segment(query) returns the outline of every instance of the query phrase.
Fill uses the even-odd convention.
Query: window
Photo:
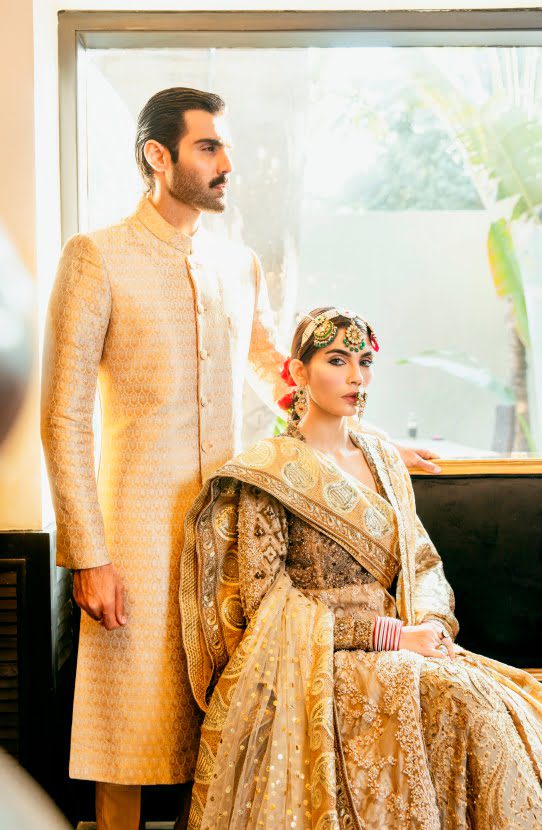
[[[541,454],[542,441],[542,261],[540,211],[542,200],[542,41],[537,32],[437,31],[385,31],[388,20],[412,22],[412,15],[380,15],[381,33],[362,31],[366,13],[342,15],[359,26],[341,29],[341,14],[303,16],[315,29],[293,32],[285,14],[259,14],[259,29],[247,32],[247,16],[230,14],[227,33],[221,27],[221,15],[212,15],[214,30],[196,32],[198,15],[170,15],[165,30],[158,14],[143,32],[123,31],[116,16],[99,15],[102,22],[85,30],[85,20],[65,22],[77,36],[78,184],[79,229],[84,231],[111,223],[133,211],[142,190],[133,155],[134,123],[143,104],[156,90],[177,84],[216,91],[226,99],[235,148],[230,203],[226,215],[206,218],[204,223],[253,247],[262,258],[281,341],[287,344],[297,315],[320,305],[336,304],[354,309],[374,324],[381,343],[375,379],[369,392],[367,417],[399,440],[409,436],[449,457],[479,457],[517,453]],[[246,395],[246,441],[270,432],[273,417],[251,394]]]

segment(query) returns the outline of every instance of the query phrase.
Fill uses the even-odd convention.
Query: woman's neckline
[[[360,444],[352,440],[352,432],[349,430],[350,439],[354,445],[362,454],[373,477],[374,487],[372,487],[361,480],[352,473],[344,469],[331,454],[317,448],[312,447],[298,427],[293,422],[289,422],[286,429],[285,434],[307,444],[313,450],[321,453],[332,461],[345,476],[352,479],[357,482],[359,486],[366,489],[382,498],[387,502],[387,496],[376,467],[369,453],[365,448],[362,435],[357,436]]]

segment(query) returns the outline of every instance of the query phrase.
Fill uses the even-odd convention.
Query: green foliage
[[[285,431],[287,426],[287,421],[277,414],[273,426],[273,436],[275,437],[279,435]]]
[[[488,235],[488,257],[492,276],[498,296],[503,297],[508,297],[512,300],[515,316],[517,332],[524,345],[529,348],[528,320],[520,266],[515,251],[509,224],[506,219],[502,218],[491,224]]]
[[[504,107],[499,100],[491,99],[481,108],[465,105],[462,123],[457,124],[456,138],[463,146],[474,171],[480,172],[496,185],[495,201],[510,200],[509,219],[514,220],[521,218],[540,222],[539,213],[542,202],[542,180],[540,173],[542,162],[542,123],[530,119],[527,114],[516,108]]]
[[[380,125],[381,140],[378,159],[369,172],[354,177],[343,199],[350,207],[357,206],[366,210],[475,210],[483,208],[464,161],[453,140],[433,112],[414,100],[406,101],[398,96],[381,115],[385,120],[387,129],[384,134]]]

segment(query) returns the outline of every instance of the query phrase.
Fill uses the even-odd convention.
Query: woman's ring
[[[445,645],[441,643],[438,647],[437,645],[437,650],[441,651],[443,653],[447,654],[448,652],[448,651]]]
[[[444,628],[441,628],[440,636],[442,640],[447,639],[449,636],[447,632]]]

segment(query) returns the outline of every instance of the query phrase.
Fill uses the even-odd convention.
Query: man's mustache
[[[228,180],[226,176],[222,174],[222,176],[216,178],[211,181],[209,187],[212,188],[222,184],[227,184]]]

